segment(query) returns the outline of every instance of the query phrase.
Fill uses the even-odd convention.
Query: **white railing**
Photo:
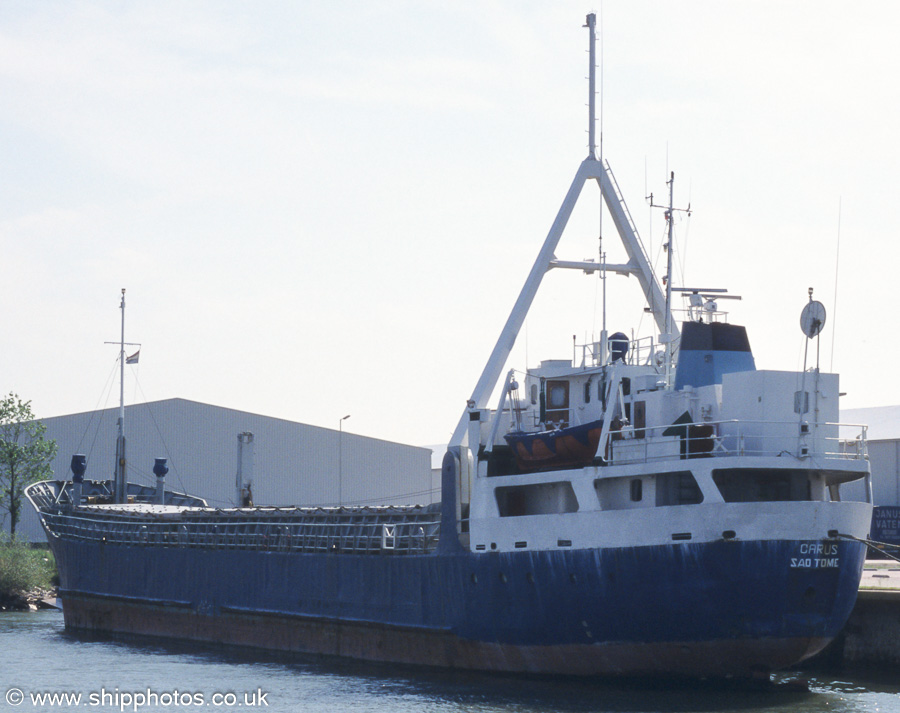
[[[625,360],[628,365],[643,366],[656,366],[656,352],[659,345],[653,337],[641,337],[628,342],[628,352]],[[581,349],[581,362],[582,366],[600,367],[608,362],[608,355],[602,353],[602,343],[597,341],[575,345],[575,349]],[[613,341],[609,339],[608,344],[612,345]]]
[[[725,420],[641,428],[630,425],[619,431],[612,432],[606,457],[609,464],[637,463],[676,458],[724,457],[747,456],[759,457],[792,456],[802,459],[813,457],[846,460],[867,460],[866,427],[862,425],[789,421]]]

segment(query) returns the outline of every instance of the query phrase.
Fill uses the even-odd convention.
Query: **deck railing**
[[[609,464],[637,463],[678,458],[754,456],[759,457],[786,456],[848,460],[864,460],[868,458],[866,426],[854,424],[734,420],[676,424],[667,426],[638,428],[630,425],[624,429],[612,433],[608,456]]]
[[[130,546],[143,546],[254,550],[273,552],[321,552],[367,554],[419,554],[432,552],[437,544],[440,527],[440,513],[433,508],[289,508],[186,511],[180,517],[108,513],[88,507],[71,510],[42,510],[41,515],[48,530],[55,536]]]

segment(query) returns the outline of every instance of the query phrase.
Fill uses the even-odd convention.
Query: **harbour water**
[[[379,711],[394,713],[523,713],[557,711],[612,713],[689,712],[717,713],[750,711],[787,713],[863,711],[900,713],[900,675],[886,671],[829,672],[793,671],[775,677],[776,685],[762,688],[705,684],[620,683],[561,678],[538,679],[357,663],[332,658],[285,656],[254,651],[149,639],[102,639],[65,632],[60,611],[0,614],[0,710],[55,711],[78,708],[98,711],[247,710],[360,713]]]

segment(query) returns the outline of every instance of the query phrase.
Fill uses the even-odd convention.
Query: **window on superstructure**
[[[643,482],[639,479],[633,479],[630,483],[630,493],[632,501],[637,502],[642,500],[642,489]]]
[[[800,414],[809,412],[809,392],[805,391],[796,391],[794,394],[794,412]]]
[[[562,426],[568,425],[569,419],[569,381],[561,380],[548,380],[546,383],[546,411],[545,416],[547,421]]]
[[[571,483],[567,481],[498,487],[494,491],[500,517],[512,517],[532,515],[569,513],[578,511],[578,503]]]
[[[807,501],[812,499],[812,489],[808,471],[801,470],[753,469],[717,469],[713,471],[713,479],[725,502],[768,502]]]
[[[548,389],[549,393],[548,406],[553,409],[568,408],[568,385],[564,382],[551,382]]]
[[[703,501],[703,495],[691,471],[677,471],[679,472],[665,473],[656,475],[656,506],[672,506],[698,504]]]

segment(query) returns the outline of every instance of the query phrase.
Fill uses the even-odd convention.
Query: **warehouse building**
[[[125,407],[127,480],[155,487],[154,458],[168,458],[167,490],[183,491],[206,499],[211,506],[231,507],[239,503],[237,478],[239,471],[245,487],[250,484],[254,505],[296,505],[319,506],[386,504],[428,504],[440,500],[439,475],[433,474],[430,450],[290,421],[176,398]],[[56,440],[59,450],[52,466],[56,479],[69,479],[71,457],[78,452],[87,455],[87,479],[106,480],[114,477],[118,408],[41,419],[47,428],[46,438]],[[18,533],[31,541],[43,541],[44,534],[30,504],[24,503]]]
[[[889,506],[900,507],[900,406],[877,407],[841,410],[841,423],[847,423],[867,425],[867,446],[872,474],[872,488],[874,505],[881,507]],[[842,488],[851,500],[864,500],[866,495],[859,484],[850,484]]]

